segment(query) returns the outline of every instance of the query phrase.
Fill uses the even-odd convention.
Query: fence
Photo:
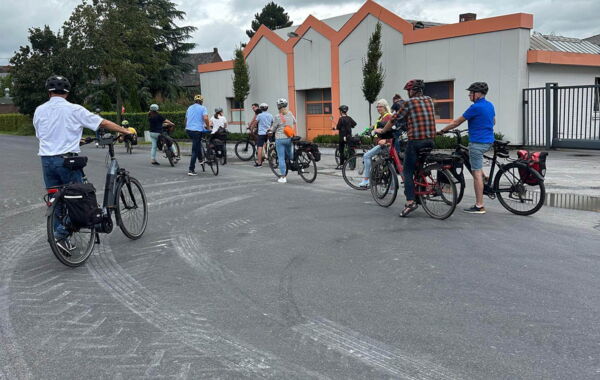
[[[546,87],[523,89],[523,110],[524,144],[530,146],[544,146],[549,149],[553,147],[564,148],[600,149],[600,85],[576,86],[559,86],[555,83],[547,83]]]

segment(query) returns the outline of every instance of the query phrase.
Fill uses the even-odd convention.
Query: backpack
[[[75,183],[65,187],[61,196],[66,207],[68,216],[72,227],[76,229],[87,227],[91,227],[102,222],[102,210],[98,205],[94,186],[90,183]]]
[[[527,162],[528,166],[535,170],[543,177],[545,176],[546,168],[546,160],[548,153],[546,152],[530,152],[526,150],[518,150],[517,153],[519,159]],[[519,169],[519,173],[521,178],[526,184],[534,186],[538,184],[539,180],[537,177],[530,175],[528,171],[524,169]]]

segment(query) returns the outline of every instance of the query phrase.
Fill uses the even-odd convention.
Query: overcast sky
[[[402,2],[390,0],[379,0],[378,3],[388,8],[405,19],[450,23],[457,22],[459,13],[474,12],[478,18],[483,18],[521,12],[534,14],[534,30],[546,34],[555,34],[569,37],[586,38],[600,33],[600,23],[597,18],[600,13],[600,0],[531,0],[526,3],[520,0],[493,1],[489,0],[413,0],[409,2]],[[188,15],[179,25],[192,25],[198,28],[191,41],[197,44],[194,52],[209,51],[216,46],[224,59],[230,59],[235,46],[248,40],[245,30],[250,28],[252,17],[270,0],[173,0]],[[49,25],[56,33],[80,0],[0,0],[2,19],[0,23],[0,65],[5,65],[20,45],[27,44],[28,28]],[[285,8],[295,25],[299,24],[310,14],[320,19],[356,12],[363,3],[362,1],[336,0],[280,0],[275,2]]]

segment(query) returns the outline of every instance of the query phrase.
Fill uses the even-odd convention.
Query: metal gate
[[[600,85],[572,86],[560,86],[556,83],[547,83],[546,87],[523,89],[523,106],[524,146],[544,146],[548,148],[569,148],[600,149]]]

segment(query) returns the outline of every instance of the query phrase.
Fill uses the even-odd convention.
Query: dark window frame
[[[454,80],[448,80],[444,81],[426,82],[425,86],[433,84],[446,84],[448,87],[448,92],[449,98],[439,99],[433,98],[434,102],[434,105],[441,104],[449,104],[449,114],[450,118],[444,118],[436,119],[436,123],[449,123],[453,121],[454,117],[454,103],[455,99],[454,94]],[[428,95],[426,90],[424,95]]]

